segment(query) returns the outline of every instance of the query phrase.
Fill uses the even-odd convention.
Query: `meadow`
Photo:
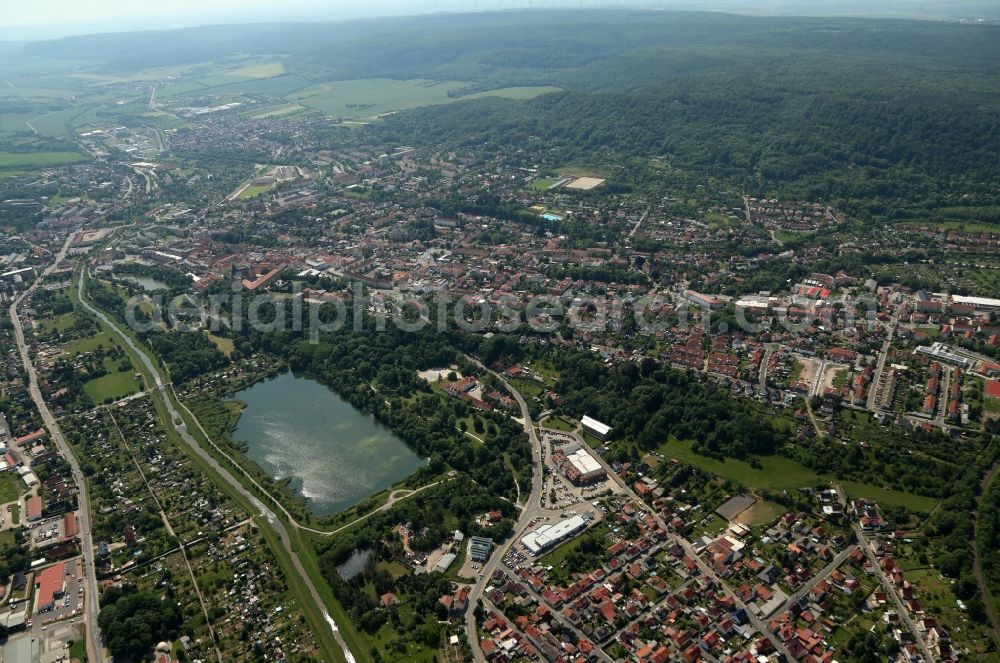
[[[83,387],[94,403],[99,404],[111,399],[115,400],[138,392],[138,384],[133,371],[123,371],[108,374],[89,381]]]
[[[17,153],[0,151],[0,168],[29,166],[38,167],[61,165],[76,163],[86,160],[86,156],[80,152],[64,151]]]
[[[780,456],[765,456],[760,458],[760,468],[753,467],[747,462],[729,458],[722,460],[700,455],[692,449],[691,444],[672,439],[659,449],[664,455],[738,483],[748,488],[775,491],[812,487],[835,481],[841,485],[849,498],[867,497],[890,506],[902,506],[915,511],[930,512],[937,503],[936,499],[859,482],[847,481],[836,481],[833,477],[821,475],[791,459]]]
[[[323,83],[311,86],[288,95],[289,100],[335,116],[372,117],[395,111],[421,107],[453,103],[460,100],[487,97],[501,97],[515,99],[530,99],[545,93],[559,90],[553,87],[511,87],[460,97],[450,97],[449,93],[466,87],[466,83],[451,81],[372,79],[359,79]]]

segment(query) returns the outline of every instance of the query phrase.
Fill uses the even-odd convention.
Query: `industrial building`
[[[35,609],[38,614],[52,610],[55,606],[55,600],[62,597],[65,591],[65,580],[66,572],[65,563],[60,562],[43,570],[37,574],[35,582]]]
[[[553,547],[564,540],[577,534],[586,528],[586,522],[582,516],[577,515],[552,525],[543,524],[521,537],[521,544],[533,555],[537,555]]]
[[[441,558],[436,565],[434,570],[441,573],[445,573],[458,556],[454,553],[446,553]]]

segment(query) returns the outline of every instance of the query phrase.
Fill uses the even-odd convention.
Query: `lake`
[[[306,500],[315,515],[325,515],[341,511],[405,478],[423,465],[424,461],[390,430],[371,416],[360,411],[323,385],[311,379],[286,373],[271,380],[258,383],[232,396],[246,404],[233,436],[234,440],[245,441],[250,446],[246,455],[276,479],[292,478],[291,484]]]
[[[138,285],[147,291],[151,291],[169,288],[168,284],[148,276],[134,275],[123,275],[115,277],[119,280],[126,281]]]

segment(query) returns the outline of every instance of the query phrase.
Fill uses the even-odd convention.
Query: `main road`
[[[528,435],[533,448],[533,466],[531,491],[527,497],[520,515],[513,529],[514,533],[506,543],[496,549],[481,569],[481,577],[470,590],[467,610],[465,616],[466,635],[476,663],[488,663],[479,643],[477,622],[474,612],[475,608],[483,597],[485,587],[496,570],[501,567],[503,557],[509,548],[533,519],[544,514],[541,503],[544,461],[544,449],[535,428],[526,403],[521,393],[499,374],[488,371],[502,382],[517,402],[521,412],[524,429]],[[474,362],[487,371],[479,362]]]
[[[868,410],[874,412],[875,408],[876,395],[893,337],[897,327],[903,308],[903,303],[900,301],[893,316],[879,355],[879,359],[871,382],[869,386],[869,392],[866,405]]]
[[[99,608],[96,571],[90,519],[90,506],[86,480],[80,469],[79,464],[49,408],[38,386],[37,372],[30,357],[18,311],[21,302],[30,296],[42,281],[57,268],[66,255],[74,237],[71,232],[65,243],[53,262],[10,306],[9,313],[21,359],[29,380],[29,392],[49,434],[70,466],[74,481],[78,489],[78,512],[82,533],[81,540],[83,552],[86,589],[84,619],[87,635],[86,639],[88,660],[100,663],[105,661],[98,619]]]
[[[161,399],[170,420],[163,423],[173,427],[184,442],[207,465],[233,490],[244,497],[260,514],[277,535],[298,576],[287,578],[290,584],[300,582],[323,617],[348,663],[355,663],[355,659],[295,550],[284,524],[278,516],[250,491],[224,466],[219,463],[214,456],[204,449],[190,433],[182,416],[175,408],[168,392],[168,385],[163,379],[156,365],[145,351],[113,321],[101,311],[88,303],[84,296],[85,275],[81,274],[78,284],[78,296],[82,307],[100,320],[138,357],[155,384],[152,394]]]

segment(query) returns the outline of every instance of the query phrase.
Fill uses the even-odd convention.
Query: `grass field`
[[[663,454],[748,487],[774,491],[815,486],[833,481],[833,477],[820,475],[794,460],[778,456],[767,456],[760,458],[762,469],[753,468],[749,463],[733,459],[719,460],[698,454],[693,451],[690,444],[671,439],[659,449]],[[904,506],[914,511],[928,512],[938,503],[936,499],[853,481],[838,481],[849,498],[867,497],[891,506]]]
[[[20,489],[22,486],[20,480],[14,472],[8,471],[0,475],[0,503],[5,503],[17,500],[20,495]]]
[[[68,135],[67,125],[72,119],[83,111],[83,107],[73,107],[43,114],[30,120],[32,128],[40,134],[59,137]]]
[[[237,69],[229,72],[230,75],[252,78],[267,78],[281,75],[286,73],[284,65],[280,62],[266,62]]]
[[[665,455],[752,488],[776,490],[811,487],[823,482],[822,478],[811,470],[791,459],[775,456],[761,458],[762,469],[753,468],[749,463],[733,459],[719,460],[698,454],[693,451],[690,444],[673,439],[661,446],[660,451]]]
[[[70,312],[53,318],[45,318],[37,321],[37,329],[40,334],[46,336],[50,336],[63,333],[72,328],[76,321],[75,313]]]
[[[465,87],[465,83],[446,81],[374,79],[360,79],[314,85],[287,95],[288,100],[340,117],[371,117],[390,112],[420,107],[451,103],[464,99],[480,98],[489,96],[522,99],[532,98],[541,94],[559,90],[552,87],[527,88],[523,87],[501,89],[458,98],[450,97],[448,92]]]
[[[21,112],[11,113],[5,112],[0,114],[0,132],[20,132],[31,131],[25,123],[38,115],[34,112]]]
[[[192,63],[181,65],[147,69],[130,74],[110,75],[87,73],[74,74],[71,76],[95,83],[124,83],[142,81],[157,81],[192,73],[198,70],[208,71],[209,63]]]
[[[86,157],[82,153],[69,151],[38,152],[18,153],[0,151],[0,167],[23,167],[27,166],[36,167],[54,166],[75,163],[85,161]]]
[[[113,344],[111,338],[105,332],[101,332],[96,335],[80,339],[66,348],[66,353],[72,355],[72,354],[89,352],[99,347],[112,347]]]
[[[207,332],[208,339],[213,342],[219,350],[227,356],[230,356],[234,350],[234,342],[230,339],[224,338]]]
[[[1000,225],[969,220],[926,221],[915,220],[913,221],[903,221],[902,224],[920,227],[932,227],[944,231],[956,230],[973,233],[996,233],[1000,232]]]
[[[544,191],[554,184],[558,180],[551,178],[545,178],[533,181],[530,185],[530,188],[537,191]]]
[[[287,104],[280,106],[274,107],[255,113],[250,116],[255,119],[261,119],[279,117],[296,113],[305,110],[306,107],[299,104]]]
[[[116,400],[139,391],[138,383],[134,378],[134,371],[110,373],[89,381],[85,384],[84,389],[94,402],[99,404],[104,402],[108,399]]]
[[[551,417],[542,422],[542,427],[569,432],[575,429],[574,425],[562,417]]]
[[[544,391],[544,385],[534,379],[526,378],[514,378],[509,381],[524,397],[536,397],[541,395]]]
[[[766,526],[771,524],[780,516],[789,510],[786,507],[770,501],[758,499],[756,503],[749,508],[742,516],[739,520],[743,521],[752,526]]]
[[[607,560],[608,556],[605,551],[609,543],[607,538],[610,528],[606,523],[601,522],[540,557],[536,563],[542,566],[552,566],[551,576],[558,582],[567,582],[571,572],[581,572],[593,570],[589,569],[563,568],[568,556],[579,550],[584,542],[591,541],[596,542],[598,552],[590,556],[593,561],[595,567]]]
[[[595,449],[602,446],[604,442],[595,436],[589,433],[584,431],[582,434],[583,439],[590,447]]]

